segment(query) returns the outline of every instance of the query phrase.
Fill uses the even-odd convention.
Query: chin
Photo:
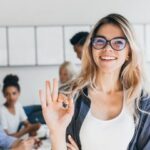
[[[14,100],[11,102],[15,104],[17,101],[18,100]]]
[[[104,73],[107,73],[112,74],[110,73],[115,73],[115,71],[113,70],[100,70]]]
[[[121,70],[119,69],[121,68],[116,68],[115,66],[115,68],[112,66],[100,66],[99,69],[101,72],[106,73],[115,73]]]

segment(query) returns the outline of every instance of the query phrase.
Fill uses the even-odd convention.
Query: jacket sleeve
[[[137,139],[138,150],[139,149],[146,150],[150,150],[150,98],[149,98],[143,103],[146,103],[142,106],[144,106],[142,110],[146,111],[145,112],[141,112],[141,117],[140,126],[139,133]]]

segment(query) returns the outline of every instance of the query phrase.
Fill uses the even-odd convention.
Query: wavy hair
[[[138,105],[141,96],[141,92],[144,86],[144,78],[143,63],[142,61],[140,52],[141,50],[138,45],[135,37],[136,37],[133,29],[131,25],[127,19],[121,15],[119,14],[110,14],[105,17],[99,20],[89,35],[85,44],[83,48],[81,71],[77,78],[76,79],[71,81],[70,91],[75,92],[73,93],[81,92],[83,88],[92,84],[95,83],[96,76],[97,74],[97,67],[93,59],[92,53],[91,38],[93,38],[97,33],[100,28],[104,25],[108,24],[112,24],[117,26],[121,29],[128,41],[129,45],[129,58],[127,62],[126,60],[120,71],[119,79],[121,83],[126,91],[126,99],[127,103],[135,106],[136,99]],[[135,114],[136,109],[134,108],[140,108],[138,107],[130,107],[134,109],[132,109],[133,114]]]

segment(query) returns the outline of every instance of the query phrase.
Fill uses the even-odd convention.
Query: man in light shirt
[[[82,49],[85,42],[89,34],[89,32],[83,31],[81,32],[79,32],[74,35],[73,36],[70,40],[70,44],[71,43],[73,47],[75,52],[76,52],[78,58],[81,59],[82,55]]]

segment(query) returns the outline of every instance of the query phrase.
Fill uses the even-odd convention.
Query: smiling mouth
[[[104,61],[109,61],[116,60],[118,58],[111,56],[100,56],[100,59]]]

